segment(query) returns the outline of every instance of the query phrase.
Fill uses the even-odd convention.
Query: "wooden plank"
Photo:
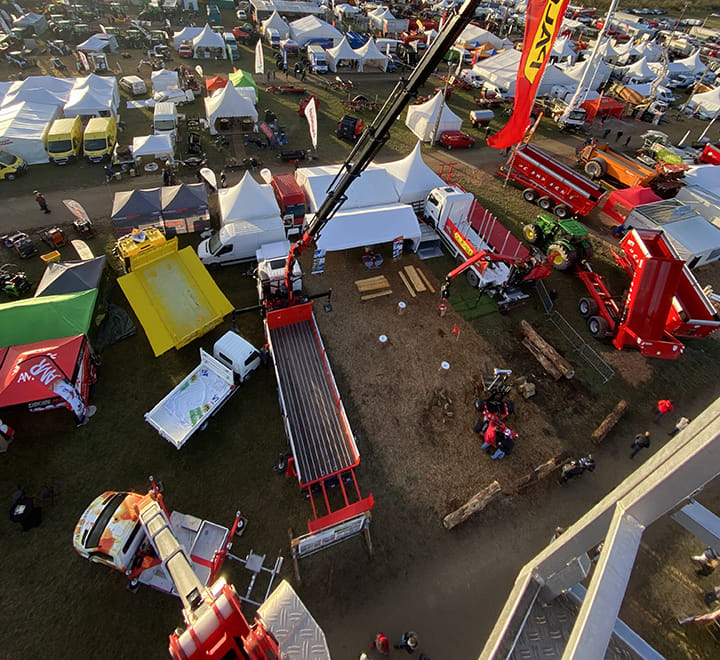
[[[383,275],[378,278],[372,278],[372,281],[362,281],[356,282],[356,286],[359,292],[363,293],[364,292],[372,291],[385,288],[389,288],[389,282]]]
[[[418,274],[419,274],[424,283],[430,291],[430,292],[435,293],[435,290],[431,283],[422,270],[418,269],[416,269]]]
[[[355,281],[355,285],[358,287],[367,286],[373,286],[378,284],[387,283],[386,277],[381,275],[374,277]]]
[[[386,296],[392,294],[392,290],[389,289],[387,290],[361,296],[361,301],[364,301],[380,297]]]
[[[414,266],[405,266],[404,269],[417,292],[422,292],[427,290],[423,282],[417,273]]]
[[[408,290],[411,296],[413,297],[417,297],[417,296],[414,290],[411,286],[410,283],[407,278],[402,271],[398,271],[400,278]]]

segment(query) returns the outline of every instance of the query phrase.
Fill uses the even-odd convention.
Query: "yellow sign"
[[[533,84],[537,75],[547,58],[552,47],[554,33],[559,26],[558,21],[562,21],[563,17],[561,11],[564,4],[563,0],[548,0],[542,15],[541,20],[531,41],[528,56],[526,60],[523,72],[528,81]]]

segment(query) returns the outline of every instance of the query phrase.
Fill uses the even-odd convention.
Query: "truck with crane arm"
[[[390,136],[389,131],[406,106],[416,97],[421,87],[473,17],[478,0],[467,0],[445,25],[408,78],[399,81],[373,122],[366,126],[329,188],[324,200],[307,224],[301,238],[290,247],[283,270],[279,271],[273,260],[259,261],[257,271],[267,342],[275,372],[283,418],[292,454],[284,470],[286,474],[296,476],[302,491],[309,496],[315,518],[308,522],[308,534],[291,540],[291,550],[293,561],[362,532],[372,555],[369,532],[370,512],[374,504],[373,496],[362,497],[354,472],[359,463],[360,457],[316,323],[312,303],[297,285],[296,263],[301,256],[318,238],[323,229],[344,203],[348,189],[373,160]],[[333,509],[330,488],[339,494],[340,507]],[[316,506],[316,499],[324,509]]]

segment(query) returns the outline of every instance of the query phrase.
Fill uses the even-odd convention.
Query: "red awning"
[[[622,118],[624,112],[625,104],[617,99],[603,96],[595,99],[585,101],[579,106],[585,110],[587,115],[587,120],[591,122],[597,117],[609,117]]]
[[[205,83],[207,91],[210,93],[218,89],[224,88],[227,84],[228,80],[220,76],[214,76],[206,78]]]
[[[650,188],[639,186],[636,187],[612,191],[608,196],[601,210],[619,224],[622,224],[627,218],[631,210],[637,206],[661,200]]]

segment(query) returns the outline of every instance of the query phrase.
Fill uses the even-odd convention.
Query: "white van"
[[[307,55],[310,66],[312,72],[318,74],[327,73],[328,69],[325,49],[321,46],[317,44],[312,44],[307,47]]]
[[[210,238],[204,240],[198,245],[197,252],[202,263],[206,266],[222,266],[248,262],[255,260],[257,251],[265,244],[286,240],[285,228],[282,218],[279,215],[265,218],[250,220],[240,220],[224,224],[218,232],[212,234]]]
[[[119,87],[133,96],[143,95],[147,93],[146,83],[138,76],[133,75],[122,77],[119,81]]]
[[[165,101],[156,104],[154,108],[153,125],[153,130],[155,135],[170,135],[173,141],[176,140],[178,129],[178,116],[177,107],[173,102]]]
[[[462,69],[459,78],[474,88],[481,88],[483,85],[483,80],[480,75],[471,69]]]
[[[264,34],[266,42],[274,49],[279,49],[280,45],[281,38],[280,34],[278,30],[273,28],[266,29]]]
[[[395,53],[400,42],[399,40],[388,38],[376,38],[376,44],[378,48],[383,55],[388,55],[388,46],[390,55],[391,54]]]

